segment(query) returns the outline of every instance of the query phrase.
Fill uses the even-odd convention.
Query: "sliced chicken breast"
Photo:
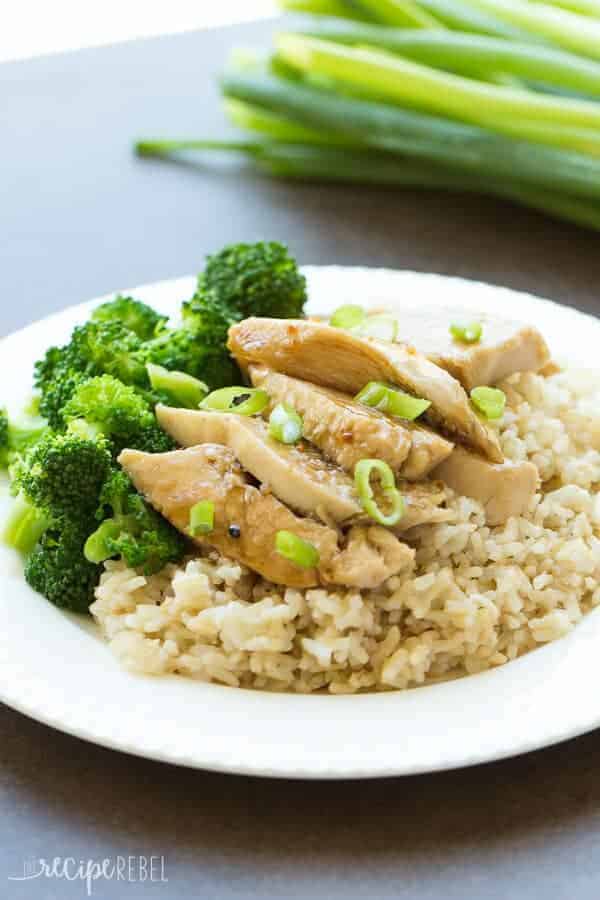
[[[263,389],[269,394],[273,406],[279,403],[289,403],[303,418],[305,437],[322,451],[325,456],[352,473],[357,462],[364,458],[376,458],[388,463],[394,472],[401,472],[412,479],[422,478],[451,452],[452,444],[429,429],[396,419],[356,402],[349,395],[258,366],[250,366],[250,376],[254,385]]]
[[[506,377],[517,372],[540,370],[550,361],[550,353],[545,340],[536,328],[511,321],[499,319],[488,314],[457,308],[403,309],[398,318],[399,328],[398,341],[412,345],[433,362],[449,372],[468,390],[481,385],[494,385]],[[450,325],[454,322],[470,323],[476,321],[482,324],[482,335],[480,340],[472,344],[464,343],[454,339],[450,331]]]
[[[340,525],[373,521],[366,517],[355,488],[353,478],[339,468],[326,462],[320,454],[304,442],[292,446],[283,444],[269,437],[266,424],[263,420],[231,414],[168,407],[160,405],[156,409],[157,418],[162,427],[182,446],[189,447],[206,443],[216,443],[228,446],[242,467],[273,492],[277,498],[298,512],[315,517],[328,524],[335,523]],[[395,531],[399,533],[420,524],[444,520],[448,513],[439,507],[445,500],[444,488],[440,482],[426,482],[412,483],[402,479],[396,483],[405,500],[406,511]]]
[[[405,425],[410,430],[412,443],[408,456],[402,466],[401,473],[403,477],[409,480],[419,480],[430,474],[441,461],[449,456],[455,445],[428,427],[416,422],[410,422]]]
[[[260,419],[225,413],[173,408],[160,405],[155,409],[159,423],[178,443],[185,447],[208,443],[224,444],[231,449],[242,467],[264,485],[268,486],[281,501],[303,514],[313,515],[327,522],[342,523],[356,517],[362,513],[352,478],[346,472],[328,462],[313,448],[303,441],[295,445],[287,445],[270,438],[266,423]]]
[[[399,479],[397,485],[405,501],[405,512],[398,524],[393,528],[394,532],[400,534],[418,525],[436,523],[446,521],[450,518],[450,513],[443,505],[447,498],[445,486],[442,481],[427,481],[411,483]]]
[[[493,464],[479,455],[471,453],[461,447],[456,447],[452,453],[435,471],[435,476],[441,479],[457,493],[470,497],[481,503],[485,509],[487,523],[492,526],[504,523],[512,516],[519,516],[525,512],[533,496],[538,488],[539,476],[537,468],[530,462],[515,463],[507,461],[501,464]]]
[[[261,364],[291,376],[353,394],[373,380],[388,382],[420,397],[430,400],[432,404],[426,414],[430,423],[454,439],[480,452],[494,462],[501,462],[503,458],[496,434],[475,413],[462,386],[455,378],[409,346],[356,336],[347,331],[314,320],[292,320],[249,318],[230,328],[228,347],[243,367]]]
[[[307,587],[331,583],[360,588],[373,588],[392,575],[413,567],[414,551],[382,528],[361,526],[350,530],[347,547],[341,545],[337,530],[296,515],[270,493],[251,485],[230,448],[217,444],[206,444],[157,455],[126,449],[120,454],[119,462],[149,503],[199,546],[209,546],[242,563],[273,582],[294,587]],[[280,530],[287,530],[315,546],[320,554],[318,568],[302,569],[275,552],[276,533]],[[188,528],[191,508],[202,499],[214,503],[214,529],[207,535],[191,537]],[[351,541],[355,565],[345,572]],[[237,526],[232,534],[229,526]]]

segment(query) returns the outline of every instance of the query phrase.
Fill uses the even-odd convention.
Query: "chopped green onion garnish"
[[[361,323],[366,317],[366,311],[361,306],[348,304],[350,305],[344,305],[336,309],[329,320],[329,324],[335,327],[346,329],[353,328]]]
[[[466,323],[453,322],[450,326],[450,332],[454,339],[463,343],[471,344],[479,342],[482,336],[483,328],[480,322],[474,321]]]
[[[166,394],[171,402],[179,406],[195,410],[209,391],[208,386],[198,379],[186,373],[178,371],[171,371],[161,366],[149,362],[146,366],[152,388]]]
[[[354,473],[355,483],[359,497],[367,514],[381,525],[393,526],[401,519],[405,511],[405,503],[403,497],[397,489],[393,472],[389,465],[381,460],[375,459],[363,459],[356,464]],[[379,475],[382,494],[389,503],[390,511],[386,514],[380,509],[374,498],[374,493],[371,484],[371,474],[376,471]]]
[[[364,337],[371,337],[390,342],[394,342],[398,334],[398,320],[390,315],[377,315],[367,316],[363,321],[351,329],[354,334]]]
[[[190,509],[189,528],[190,533],[195,536],[210,533],[214,527],[214,503],[210,501],[199,501]]]
[[[504,412],[506,401],[506,397],[503,391],[496,388],[485,386],[482,386],[471,389],[470,395],[473,405],[489,420],[493,420],[501,418]]]
[[[285,530],[281,530],[276,533],[275,546],[277,553],[302,568],[310,569],[319,565],[319,553],[317,549],[313,544],[302,539],[290,531]]]
[[[388,414],[409,420],[414,420],[430,407],[431,401],[414,397],[398,389],[389,386],[382,382],[370,382],[356,395],[355,400],[365,405],[379,410]]]
[[[228,412],[233,412],[240,415],[251,416],[261,413],[269,403],[269,396],[263,389],[249,388],[238,386],[224,388],[211,392],[200,404],[201,408],[215,411]]]
[[[292,444],[297,442],[302,437],[303,429],[303,422],[301,416],[297,413],[293,407],[287,404],[277,404],[272,411],[269,418],[269,434],[276,440],[285,444]]]

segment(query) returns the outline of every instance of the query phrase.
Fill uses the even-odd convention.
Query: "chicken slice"
[[[496,434],[475,413],[463,388],[455,378],[409,346],[356,336],[349,332],[314,320],[290,320],[259,318],[249,318],[229,328],[228,347],[241,365],[262,364],[288,375],[354,394],[370,381],[377,380],[391,383],[417,396],[430,400],[432,404],[425,415],[430,423],[454,439],[479,451],[495,462],[501,462],[503,458]]]
[[[332,583],[360,586],[366,589],[374,589],[383,583],[394,572],[406,570],[411,567],[414,559],[414,552],[407,545],[402,543],[388,530],[379,526],[355,526],[349,531],[345,548],[335,556],[323,571],[324,578]]]
[[[349,524],[367,520],[352,478],[339,468],[326,462],[315,450],[303,442],[293,446],[282,444],[269,437],[266,424],[263,420],[231,414],[168,407],[160,405],[155,408],[159,424],[184,448],[206,443],[222,444],[230,448],[242,467],[273,492],[277,498],[298,512],[316,517],[327,523]],[[411,483],[398,479],[397,485],[405,500],[406,511],[395,531],[401,532],[420,524],[445,520],[447,511],[439,508],[446,498],[443,486],[440,482]],[[376,499],[378,492],[375,484]]]
[[[198,546],[215,548],[225,555],[237,560],[275,583],[300,588],[332,583],[360,588],[376,586],[389,577],[411,567],[414,561],[414,551],[396,539],[395,546],[380,533],[390,534],[380,527],[366,528],[366,537],[361,542],[357,565],[346,574],[343,565],[337,563],[348,549],[341,546],[337,530],[295,514],[271,494],[250,484],[231,450],[220,444],[206,444],[166,453],[153,454],[127,449],[120,454],[119,462],[146,499],[177,528],[189,537],[188,527],[191,508],[202,499],[214,503],[214,528],[208,535],[191,537]],[[315,546],[319,554],[318,568],[303,569],[275,552],[276,533],[280,530],[287,530]],[[349,531],[353,540],[364,533],[360,528]],[[237,526],[239,536],[234,538],[229,529],[231,525]]]
[[[430,360],[450,373],[468,390],[481,385],[493,385],[512,374],[525,371],[538,371],[550,361],[550,353],[545,340],[536,328],[507,320],[499,319],[488,314],[457,308],[404,309],[398,318],[399,330],[398,340],[415,347]],[[464,343],[454,339],[450,331],[452,322],[469,323],[474,321],[482,323],[482,335],[480,340],[473,344]]]
[[[407,458],[403,464],[401,471],[402,476],[409,480],[419,480],[429,474],[441,461],[449,456],[452,451],[454,444],[426,426],[415,422],[410,422],[405,425],[411,432],[412,445]]]
[[[453,444],[426,428],[397,419],[393,419],[376,410],[354,401],[352,397],[339,391],[310,383],[263,367],[250,366],[250,376],[254,385],[263,389],[269,394],[272,404],[289,403],[303,417],[304,436],[322,451],[325,456],[352,473],[357,462],[364,458],[376,458],[384,461],[396,472],[402,472],[412,479],[422,478],[451,452]]]
[[[393,527],[394,532],[400,534],[418,525],[430,524],[447,521],[451,515],[448,509],[441,505],[447,500],[447,494],[444,483],[440,481],[427,481],[411,483],[399,479],[397,486],[404,498],[405,504],[405,512],[397,525]]]
[[[232,414],[175,408],[158,405],[155,411],[161,426],[181,445],[187,447],[205,443],[219,443],[229,447],[243,468],[265,485],[283,502],[301,513],[316,516],[326,522],[342,523],[362,513],[353,480],[346,472],[326,461],[318,452],[303,441],[295,445],[286,445],[271,438],[264,420]]]
[[[435,471],[435,476],[441,479],[451,488],[458,493],[472,498],[481,503],[485,509],[487,523],[492,526],[504,523],[509,517],[521,515],[525,512],[539,485],[539,475],[536,466],[530,462],[513,462],[507,461],[501,464],[493,464],[479,455],[471,453],[461,447],[456,447],[452,453]]]

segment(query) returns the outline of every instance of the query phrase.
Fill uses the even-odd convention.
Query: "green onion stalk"
[[[470,4],[476,9],[496,17],[507,24],[525,30],[529,35],[536,36],[581,55],[600,60],[600,24],[587,16],[560,8],[527,0],[469,0]]]
[[[399,55],[428,66],[459,74],[488,80],[491,73],[498,72],[565,91],[576,92],[589,97],[600,98],[600,63],[554,47],[507,40],[464,32],[444,30],[387,28],[369,24],[347,22],[343,20],[332,19],[323,21],[311,21],[301,24],[295,32],[307,36],[353,46],[371,47]]]
[[[600,204],[567,194],[550,192],[507,180],[490,185],[489,179],[463,173],[411,159],[357,150],[352,151],[298,144],[281,144],[269,141],[259,142],[204,141],[200,140],[157,140],[140,142],[137,151],[146,156],[167,156],[185,151],[212,151],[239,152],[252,160],[260,171],[272,177],[291,179],[325,181],[411,188],[488,194],[504,198],[595,230],[600,230]]]
[[[406,105],[486,127],[498,132],[551,145],[562,146],[600,156],[600,104],[585,100],[544,95],[521,89],[496,86],[451,74],[378,50],[356,48],[284,32],[276,38],[277,51],[284,61],[302,73],[329,78],[346,89],[402,106]]]
[[[561,8],[569,11],[578,13],[582,15],[600,19],[600,0],[543,0],[549,5]]]
[[[220,84],[228,103],[235,102],[234,120],[238,126],[266,134],[271,138],[289,143],[309,143],[373,148],[421,159],[484,176],[515,179],[586,198],[600,198],[600,161],[582,154],[503,137],[478,127],[373,101],[349,97],[340,97],[331,92],[279,78],[267,72],[240,72],[233,70],[224,74]]]

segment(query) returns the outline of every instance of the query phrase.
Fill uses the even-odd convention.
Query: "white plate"
[[[159,760],[220,771],[284,777],[345,778],[398,775],[445,769],[497,759],[554,743],[600,726],[600,610],[592,613],[567,637],[500,668],[478,675],[410,691],[353,696],[302,696],[253,692],[169,677],[155,679],[134,676],[121,669],[91,623],[56,609],[26,586],[16,554],[0,549],[0,700],[42,722],[96,743]],[[326,313],[343,302],[421,306],[455,305],[497,313],[538,324],[558,356],[594,368],[600,345],[600,321],[540,299],[483,284],[416,273],[354,268],[316,267],[308,269],[312,311]],[[32,364],[50,344],[66,340],[73,325],[86,319],[92,304],[81,305],[35,324],[0,342],[2,400],[17,409],[30,390]],[[135,295],[171,314],[193,291],[194,279],[188,278],[135,289]]]

